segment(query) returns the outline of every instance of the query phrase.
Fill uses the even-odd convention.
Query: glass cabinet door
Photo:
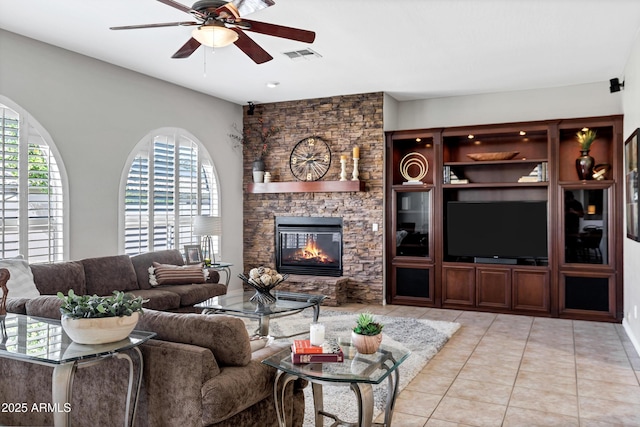
[[[396,256],[429,257],[429,240],[431,209],[430,191],[398,191],[395,198],[396,238]]]
[[[610,219],[609,214],[609,189],[570,189],[566,188],[563,195],[564,205],[564,223],[565,263],[599,264],[609,264],[609,253],[608,240]]]

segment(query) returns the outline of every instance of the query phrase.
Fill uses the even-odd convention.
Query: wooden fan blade
[[[162,3],[182,11],[193,15],[206,20],[207,16],[206,15],[200,12],[195,10],[190,7],[177,2],[173,0],[156,0]]]
[[[245,30],[255,32],[272,36],[294,40],[308,43],[312,43],[315,39],[315,33],[316,32],[278,25],[244,19],[242,19],[237,22],[239,26],[245,23],[250,24],[250,28],[242,28]]]
[[[239,36],[238,40],[236,40],[234,44],[248,56],[257,64],[261,64],[269,61],[274,58],[241,30],[237,28],[232,28]]]
[[[122,30],[134,29],[153,28],[158,27],[181,26],[187,26],[200,25],[199,23],[187,21],[185,22],[172,22],[162,23],[148,24],[134,25],[122,26],[110,27],[111,30]]]
[[[171,57],[173,58],[180,59],[187,58],[200,47],[201,43],[196,40],[197,39],[191,38]]]
[[[244,16],[266,8],[274,5],[276,3],[271,0],[233,0],[231,3],[236,7],[239,12],[240,16]]]

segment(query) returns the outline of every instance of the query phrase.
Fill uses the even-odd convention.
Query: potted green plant
[[[382,330],[384,325],[375,321],[373,314],[365,312],[358,315],[356,325],[352,331],[352,343],[358,352],[364,354],[374,354],[378,349],[382,340]]]
[[[61,291],[56,294],[63,302],[60,308],[62,326],[66,333],[74,342],[82,344],[101,344],[119,341],[127,337],[137,324],[139,317],[143,312],[143,304],[148,300],[115,290],[111,296],[83,295],[77,295],[70,289],[66,297]]]

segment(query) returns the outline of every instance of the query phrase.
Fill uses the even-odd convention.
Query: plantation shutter
[[[156,135],[149,144],[145,145],[134,159],[128,174],[125,192],[125,253],[132,255],[147,251],[174,248],[181,249],[184,245],[198,244],[198,236],[193,235],[193,218],[198,215],[210,215],[218,212],[218,191],[211,161],[203,158],[203,154],[196,143],[188,138],[177,134],[170,135]]]
[[[32,263],[61,261],[63,257],[63,192],[61,175],[51,149],[39,133],[29,122],[27,118],[0,104],[0,215],[0,258],[7,258],[22,255]]]

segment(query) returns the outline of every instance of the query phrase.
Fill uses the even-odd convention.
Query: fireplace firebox
[[[342,276],[342,218],[330,217],[276,217],[275,226],[275,249],[277,270],[281,273],[287,273],[307,275]]]

